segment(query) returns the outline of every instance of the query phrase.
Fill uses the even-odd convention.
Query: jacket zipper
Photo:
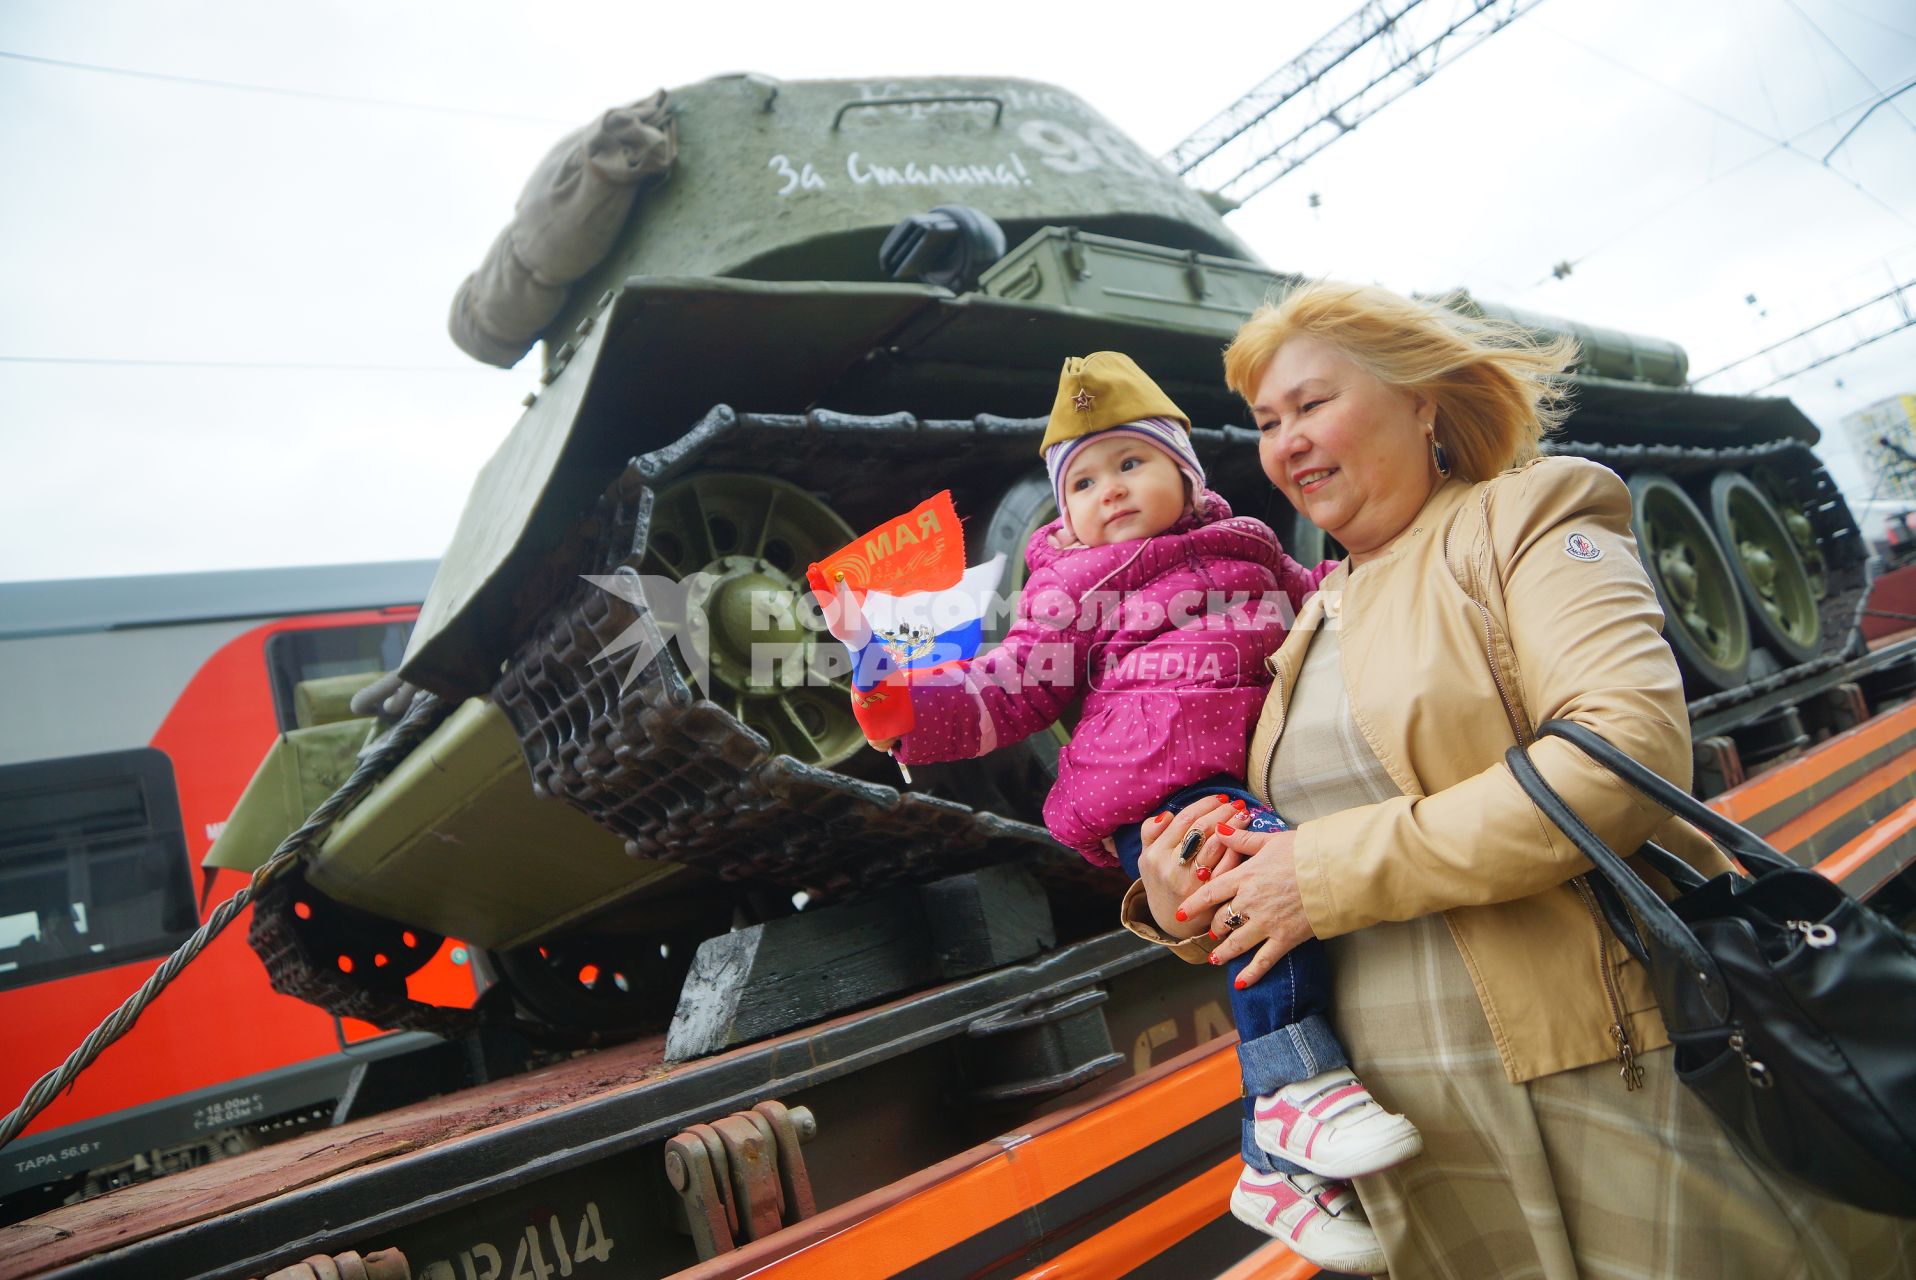
[[[1602,976],[1607,997],[1615,1020],[1609,1029],[1616,1053],[1616,1060],[1627,1091],[1633,1091],[1642,1086],[1642,1069],[1635,1061],[1634,1051],[1624,1024],[1621,1003],[1609,962],[1600,912],[1594,893],[1583,875],[1572,879],[1591,917],[1598,934],[1599,969]]]
[[[1571,880],[1589,913],[1597,935],[1599,972],[1613,1020],[1609,1030],[1621,1076],[1628,1091],[1634,1091],[1642,1085],[1642,1070],[1635,1060],[1634,1048],[1629,1038],[1619,993],[1609,960],[1600,910],[1585,875],[1578,875]],[[1483,617],[1487,659],[1494,682],[1518,743],[1528,749],[1530,738],[1521,718],[1515,712],[1495,656],[1493,625],[1487,607],[1475,592],[1470,592],[1471,599]],[[1445,530],[1445,558],[1448,563],[1449,530]]]

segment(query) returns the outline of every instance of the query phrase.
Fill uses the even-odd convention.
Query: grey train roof
[[[0,639],[255,617],[264,618],[361,608],[417,604],[423,600],[437,568],[437,560],[415,560],[365,563],[0,583]]]

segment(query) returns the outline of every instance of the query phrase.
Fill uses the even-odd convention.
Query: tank
[[[791,82],[731,75],[669,92],[679,154],[669,176],[641,194],[609,253],[569,289],[545,332],[538,390],[474,485],[398,672],[434,696],[358,803],[256,907],[251,936],[280,989],[379,1025],[453,1032],[503,1018],[573,1038],[656,1030],[670,1014],[698,942],[734,926],[995,863],[1021,863],[1050,891],[1061,938],[1107,928],[1112,882],[1049,840],[1036,818],[1068,726],[974,762],[925,770],[909,785],[863,741],[804,589],[805,565],[939,488],[953,491],[972,563],[1004,551],[1019,582],[1026,539],[1056,512],[1036,450],[1062,358],[1102,348],[1130,352],[1187,411],[1208,470],[1234,508],[1270,522],[1301,561],[1335,550],[1261,479],[1246,411],[1221,383],[1219,351],[1249,310],[1296,280],[1257,259],[1207,202],[1074,95],[1046,84],[998,79]],[[1687,357],[1676,344],[1536,316],[1456,294],[1447,305],[1579,339],[1575,414],[1550,448],[1612,465],[1631,486],[1639,535],[1702,735],[1738,735],[1746,760],[1789,748],[1803,726],[1786,692],[1851,659],[1866,553],[1852,516],[1812,451],[1817,429],[1786,399],[1705,395],[1687,386]],[[282,758],[257,778],[214,859],[255,866],[302,816],[315,788]],[[476,948],[489,986],[472,1011],[410,1001],[404,979],[448,935]],[[312,728],[355,750],[383,729],[348,718]]]

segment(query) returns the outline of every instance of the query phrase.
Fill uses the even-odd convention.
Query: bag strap
[[[1608,886],[1621,898],[1653,941],[1676,958],[1687,973],[1695,976],[1717,1017],[1728,1018],[1728,1006],[1723,979],[1714,958],[1666,902],[1601,839],[1580,818],[1542,776],[1524,748],[1513,746],[1505,754],[1506,764],[1524,792],[1590,861]],[[1553,720],[1545,729],[1567,723]]]
[[[1556,718],[1539,727],[1538,737],[1555,736],[1571,743],[1671,814],[1682,817],[1706,832],[1753,874],[1763,871],[1798,869],[1798,865],[1784,856],[1760,837],[1715,811],[1644,766],[1581,723]]]

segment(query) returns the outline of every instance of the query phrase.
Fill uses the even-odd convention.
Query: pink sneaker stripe
[[[1280,1176],[1276,1181],[1268,1185],[1257,1183],[1247,1176],[1240,1178],[1239,1187],[1249,1193],[1269,1197],[1281,1202],[1281,1207],[1287,1207],[1303,1198],[1291,1185]]]
[[[1304,1113],[1293,1105],[1280,1098],[1274,1100],[1270,1107],[1256,1111],[1257,1118],[1261,1120],[1281,1119],[1280,1136],[1280,1144],[1289,1144],[1292,1129],[1299,1120],[1304,1118]]]
[[[1273,1185],[1267,1186],[1256,1183],[1247,1178],[1240,1178],[1239,1189],[1252,1195],[1268,1197],[1273,1202],[1265,1218],[1267,1226],[1276,1223],[1279,1216],[1303,1198],[1286,1182],[1280,1181]]]
[[[1313,1105],[1308,1112],[1314,1117],[1320,1115],[1329,1107],[1338,1101],[1354,1094],[1367,1094],[1367,1088],[1360,1083],[1355,1083],[1336,1090]]]
[[[1304,1151],[1304,1156],[1309,1157],[1312,1153],[1316,1137],[1320,1135],[1324,1130],[1324,1126],[1320,1125],[1313,1129],[1309,1139],[1306,1143]]]
[[[1300,1219],[1290,1232],[1290,1239],[1294,1242],[1298,1239],[1306,1225],[1320,1212],[1319,1208],[1314,1204]]]

